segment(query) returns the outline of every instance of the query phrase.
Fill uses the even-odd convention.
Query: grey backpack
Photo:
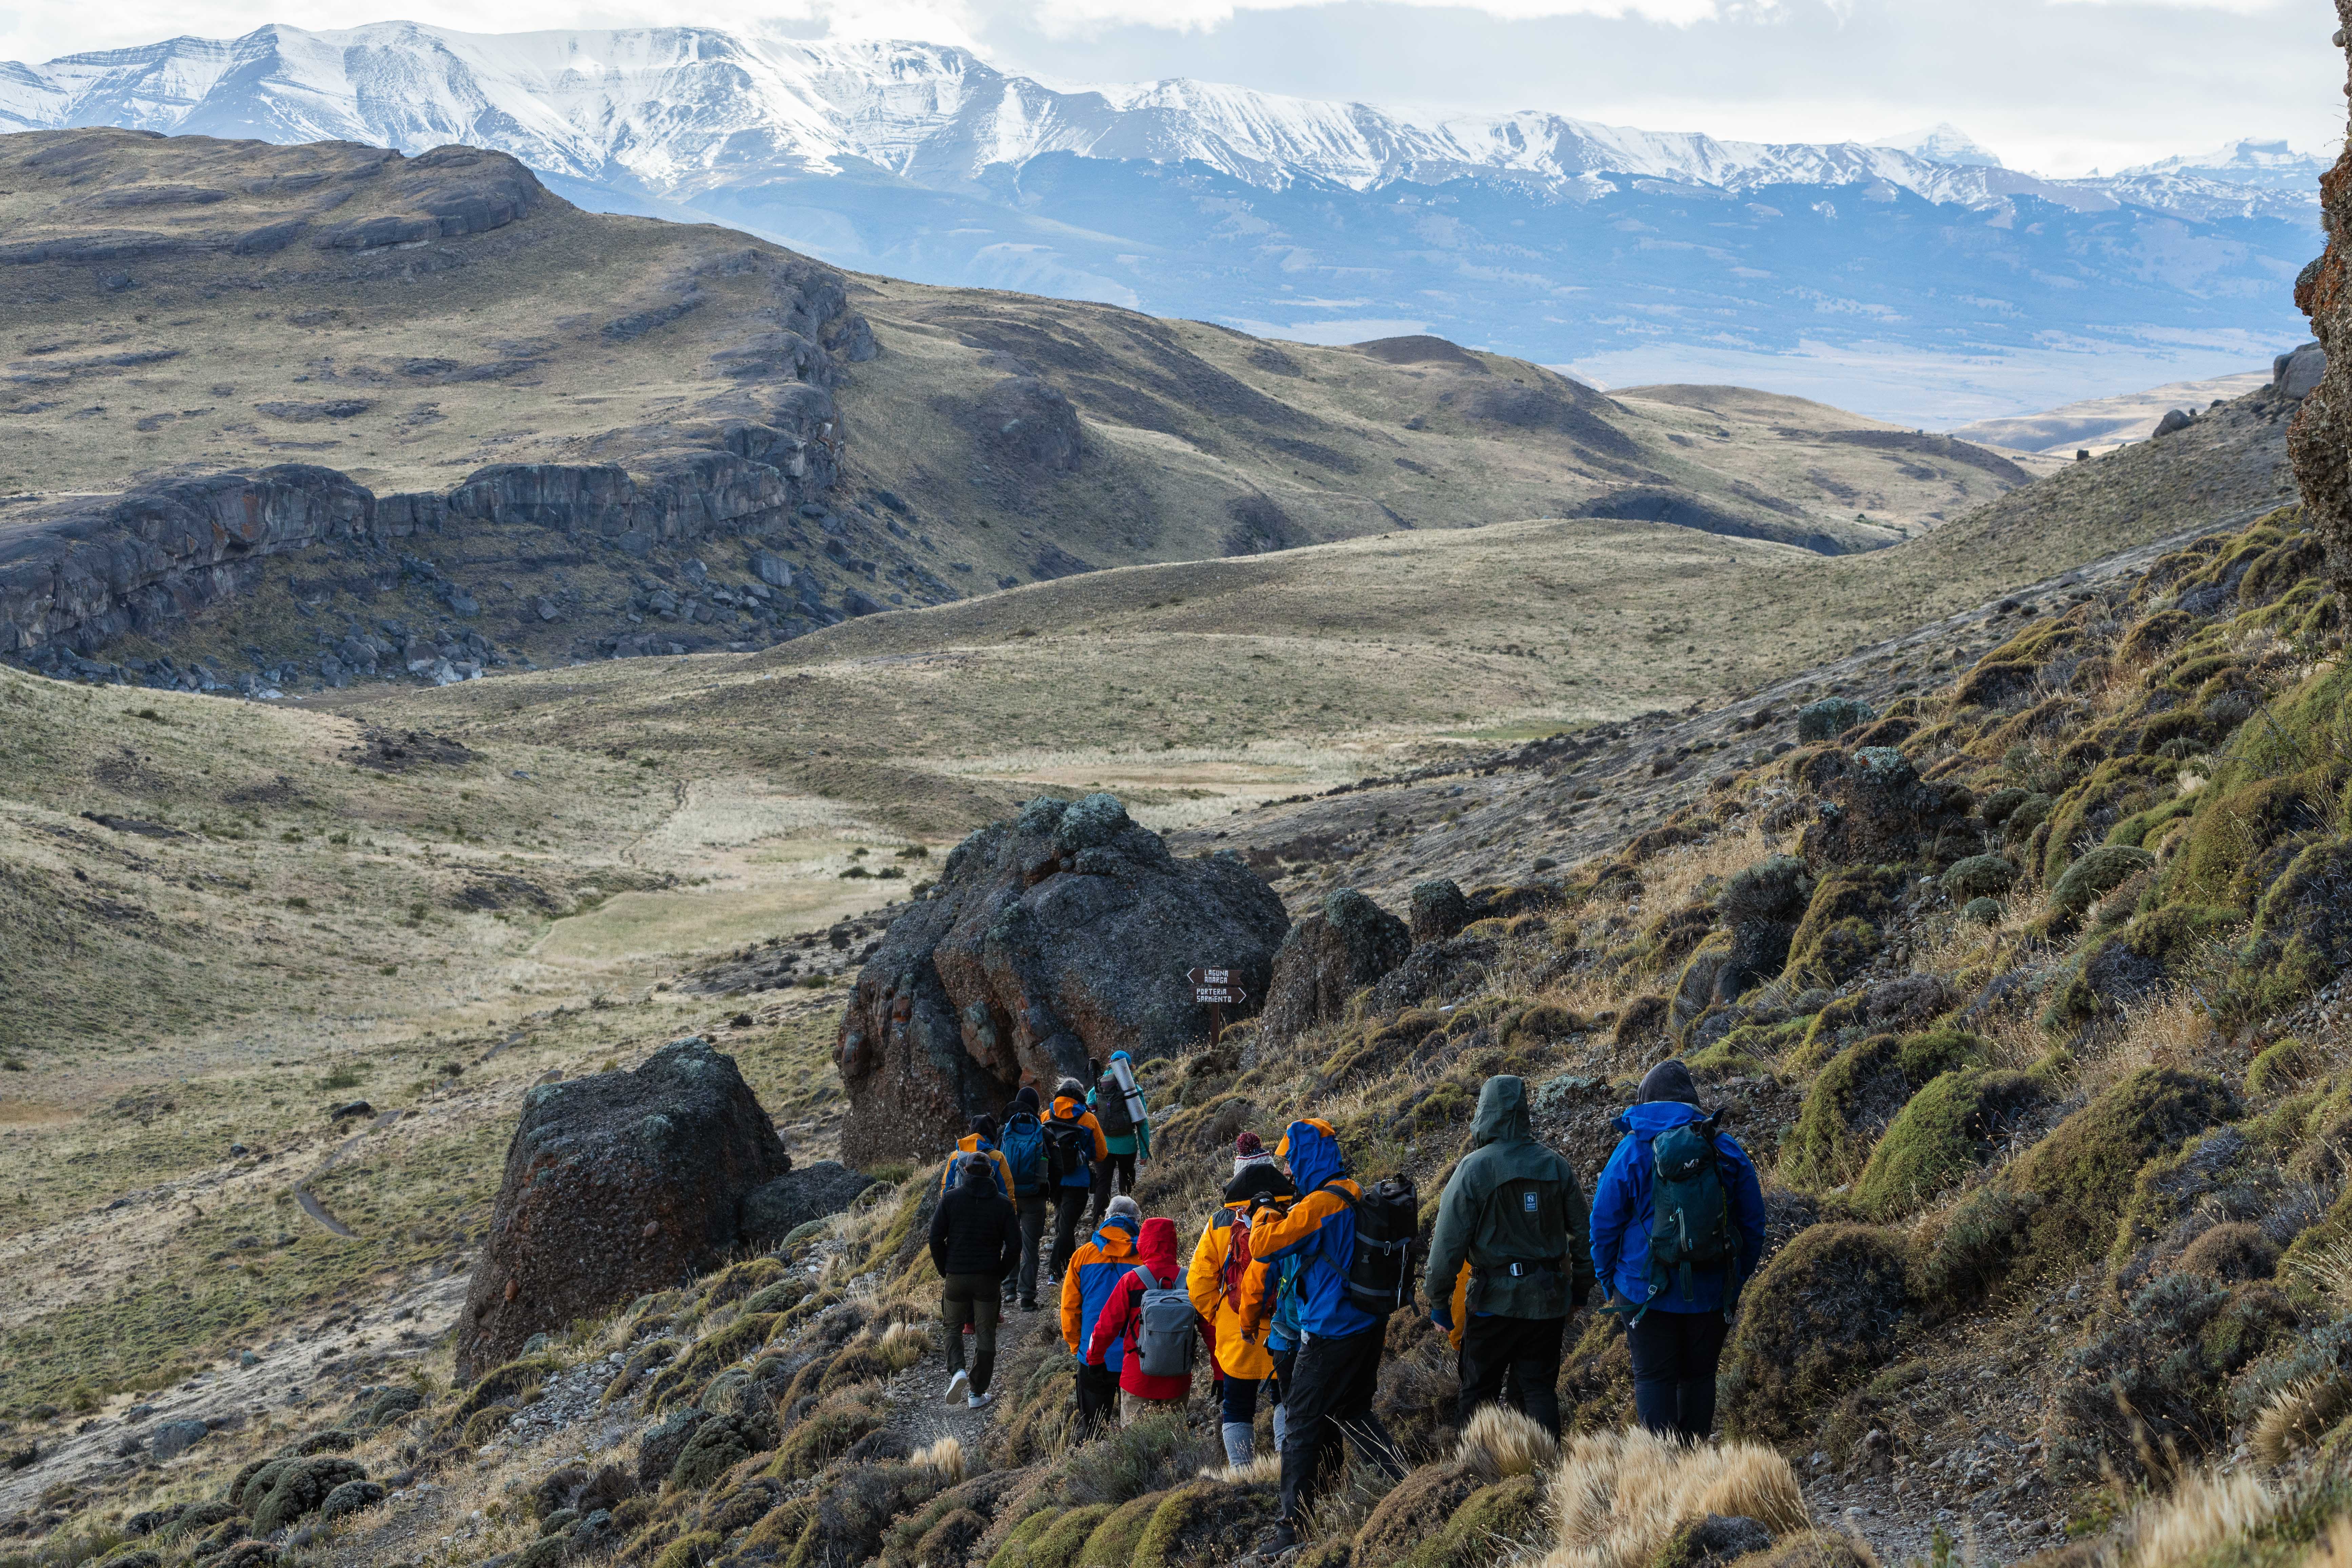
[[[1140,1319],[1137,1344],[1139,1371],[1147,1375],[1167,1377],[1190,1376],[1194,1362],[1196,1313],[1181,1277],[1175,1285],[1162,1288],[1149,1268],[1139,1267],[1134,1271],[1141,1285]]]

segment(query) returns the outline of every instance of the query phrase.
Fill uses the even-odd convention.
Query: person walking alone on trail
[[[1178,1256],[1178,1239],[1173,1220],[1156,1216],[1143,1221],[1137,1245],[1136,1265],[1116,1281],[1097,1319],[1088,1342],[1087,1361],[1100,1363],[1114,1342],[1121,1347],[1118,1405],[1121,1427],[1129,1426],[1157,1412],[1180,1408],[1189,1396],[1197,1326]]]
[[[1085,1104],[1086,1089],[1074,1079],[1060,1081],[1042,1128],[1047,1139],[1055,1173],[1053,1184],[1055,1200],[1055,1236],[1050,1260],[1051,1272],[1058,1279],[1063,1277],[1070,1258],[1079,1221],[1085,1216],[1097,1178],[1097,1169],[1107,1156],[1108,1148],[1100,1124]]]
[[[1018,1266],[1005,1279],[1001,1295],[1007,1304],[1017,1300],[1023,1311],[1037,1310],[1037,1278],[1044,1229],[1051,1204],[1052,1160],[1038,1114],[1039,1101],[1035,1088],[1024,1084],[1017,1092],[1001,1130],[999,1144],[1011,1177],[1021,1240]]]
[[[1569,1162],[1533,1137],[1523,1079],[1505,1075],[1489,1078],[1482,1088],[1471,1132],[1471,1150],[1456,1167],[1441,1200],[1425,1279],[1433,1322],[1460,1333],[1458,1424],[1465,1426],[1477,1407],[1502,1398],[1507,1376],[1517,1396],[1510,1403],[1558,1437],[1561,1426],[1556,1388],[1568,1317],[1584,1303],[1595,1280],[1588,1251],[1586,1203]]]
[[[1250,1219],[1254,1257],[1272,1260],[1300,1258],[1296,1287],[1301,1339],[1284,1401],[1288,1414],[1281,1450],[1281,1514],[1275,1552],[1295,1545],[1326,1451],[1343,1436],[1360,1460],[1370,1462],[1397,1481],[1407,1472],[1394,1442],[1372,1407],[1388,1321],[1356,1302],[1348,1278],[1355,1248],[1357,1207],[1363,1195],[1357,1183],[1344,1175],[1344,1163],[1331,1127],[1319,1120],[1292,1121],[1276,1152],[1286,1161],[1301,1196],[1284,1210],[1262,1202]]]
[[[995,1119],[983,1113],[971,1117],[968,1122],[969,1132],[956,1144],[956,1155],[978,1154],[985,1160],[997,1192],[1009,1199],[1013,1197],[1015,1189],[1009,1163],[994,1141],[998,1131]],[[940,1194],[943,1199],[956,1180],[961,1162],[952,1155],[943,1170]]]
[[[1760,1256],[1767,1223],[1760,1184],[1747,1152],[1700,1110],[1696,1085],[1684,1063],[1671,1059],[1653,1068],[1642,1082],[1637,1102],[1615,1121],[1622,1135],[1598,1179],[1590,1223],[1593,1270],[1612,1293],[1607,1310],[1626,1315],[1637,1418],[1651,1432],[1696,1444],[1711,1435],[1717,1371],[1728,1310]]]
[[[977,1409],[989,1403],[1000,1308],[999,1283],[1019,1253],[1019,1232],[1012,1201],[996,1191],[996,1179],[984,1154],[966,1152],[950,1163],[961,1168],[959,1179],[936,1205],[929,1234],[930,1257],[943,1281],[941,1317],[951,1375],[945,1395],[950,1403],[963,1391],[968,1407]],[[969,1373],[963,1365],[963,1327],[969,1322],[973,1327],[973,1358]]]
[[[1274,1165],[1253,1133],[1243,1132],[1238,1140],[1233,1183],[1227,1187],[1225,1203],[1212,1215],[1197,1243],[1187,1273],[1187,1291],[1211,1341],[1213,1374],[1220,1396],[1222,1437],[1230,1466],[1246,1467],[1255,1457],[1255,1420],[1261,1386],[1273,1373],[1273,1357],[1265,1345],[1265,1324],[1252,1324],[1244,1315],[1244,1285],[1253,1266],[1248,1212],[1255,1204],[1291,1194],[1291,1184]]]
[[[1114,1190],[1125,1194],[1133,1193],[1137,1165],[1150,1159],[1150,1122],[1148,1111],[1135,1115],[1113,1070],[1106,1069],[1087,1095],[1087,1102],[1103,1131],[1105,1149],[1094,1193],[1092,1213],[1098,1219]],[[1127,1062],[1131,1074],[1132,1059],[1125,1050],[1113,1051],[1110,1062]]]
[[[1076,1363],[1076,1397],[1079,1426],[1087,1426],[1109,1415],[1117,1406],[1117,1378],[1124,1361],[1123,1342],[1109,1345],[1103,1359],[1089,1363],[1086,1338],[1115,1287],[1136,1265],[1135,1245],[1141,1224],[1139,1208],[1132,1198],[1113,1199],[1103,1225],[1096,1230],[1090,1241],[1078,1248],[1063,1276],[1060,1302],[1062,1335]]]

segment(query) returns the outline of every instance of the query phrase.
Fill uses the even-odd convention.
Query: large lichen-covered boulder
[[[731,1058],[693,1037],[670,1043],[634,1071],[602,1073],[529,1090],[457,1331],[457,1365],[463,1377],[513,1357],[530,1337],[715,1267],[738,1245],[746,1195],[789,1171],[791,1163],[773,1126]]]
[[[1353,993],[1375,983],[1404,963],[1413,947],[1407,925],[1356,889],[1342,888],[1327,896],[1320,910],[1293,925],[1276,955],[1261,1026],[1261,1039],[1280,1046],[1317,1023],[1338,1016]]]
[[[1981,834],[1969,819],[1974,795],[1963,786],[1922,779],[1910,761],[1892,747],[1864,746],[1851,752],[1815,757],[1807,767],[1805,780],[1823,799],[1821,818],[1806,827],[1800,843],[1801,855],[1816,871],[1831,867],[1923,861],[1945,866],[1983,852]]]
[[[826,1161],[796,1168],[753,1191],[744,1200],[740,1230],[747,1238],[761,1240],[783,1237],[803,1224],[840,1213],[876,1183],[876,1179],[837,1162]]]
[[[1206,1037],[1209,1023],[1185,975],[1192,966],[1224,966],[1253,997],[1263,994],[1289,919],[1273,890],[1230,851],[1181,860],[1107,794],[1071,802],[1033,800],[1015,819],[976,831],[952,852],[931,895],[899,917],[860,973],[835,1052],[851,1101],[840,1142],[854,1160],[929,1159],[947,1151],[975,1112],[998,1113],[1024,1079],[1045,1089],[1121,1049],[1138,1061],[1178,1054]]]
[[[2289,429],[2288,449],[2306,521],[2326,544],[2329,574],[2340,599],[2352,594],[2352,278],[2347,278],[2347,247],[2352,247],[2352,146],[2348,146],[2321,183],[2322,229],[2329,237],[2324,252],[2295,279],[2294,304],[2306,314],[2324,355],[2319,379],[2303,398]]]

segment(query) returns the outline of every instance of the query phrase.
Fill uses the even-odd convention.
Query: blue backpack
[[[1045,1135],[1035,1115],[1022,1110],[1008,1118],[1002,1131],[1000,1148],[1011,1167],[1016,1196],[1033,1196],[1043,1191],[1049,1173]]]

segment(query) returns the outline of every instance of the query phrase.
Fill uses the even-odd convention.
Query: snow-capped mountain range
[[[2285,283],[2316,245],[2316,160],[2259,142],[2096,178],[2053,180],[2011,169],[1949,124],[1874,143],[1761,143],[1611,126],[1548,112],[1430,117],[1182,79],[1066,90],[999,70],[965,49],[921,43],[809,41],[688,26],[486,35],[389,21],[339,32],[270,26],[230,40],[189,38],[0,68],[0,131],[100,124],[283,142],[346,138],[415,152],[458,141],[511,152],[583,205],[733,223],[846,264],[919,279],[1098,298],[1283,334],[1333,339],[1407,326],[1560,363],[1662,342],[1704,342],[1770,353],[1824,340],[1885,342],[1979,356],[2116,334],[2245,359],[2295,333]]]
[[[1308,100],[1182,79],[1066,92],[996,69],[962,48],[908,42],[821,42],[740,37],[698,26],[481,36],[390,21],[338,32],[269,26],[232,40],[187,38],[0,68],[0,127],[31,129],[99,123],[281,141],[350,139],[417,151],[457,141],[498,146],[543,171],[601,183],[624,178],[661,195],[682,196],[755,164],[798,174],[835,174],[857,162],[916,181],[967,180],[1050,153],[1202,166],[1263,189],[1315,178],[1362,191],[1402,181],[1429,184],[1475,174],[1512,176],[1560,192],[1592,175],[1626,175],[1743,192],[1769,184],[1856,185],[1877,180],[1935,202],[1979,206],[2030,194],[2083,211],[2113,207],[2115,180],[2052,181],[2008,169],[1951,125],[1877,143],[1765,143],[1626,129],[1538,111],[1417,121],[1370,104]],[[2126,177],[2142,199],[2196,213],[2252,203],[2315,202],[2315,189],[2251,198],[2231,176],[2219,156],[2135,169]]]

